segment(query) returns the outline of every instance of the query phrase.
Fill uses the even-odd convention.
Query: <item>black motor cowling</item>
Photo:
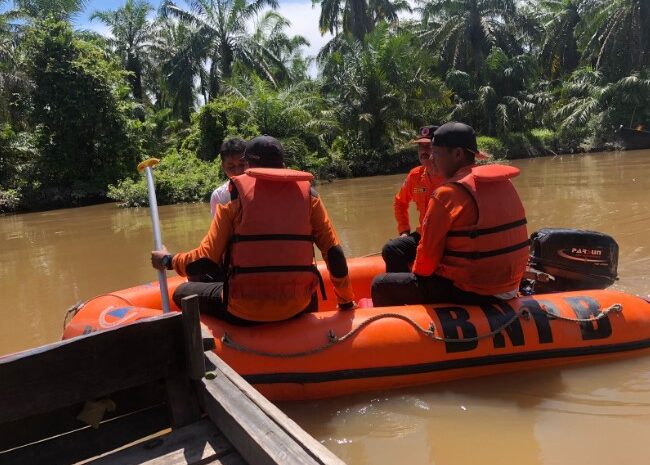
[[[550,275],[556,279],[545,282],[535,282],[534,293],[544,293],[591,289],[605,289],[617,281],[618,245],[612,237],[598,232],[572,229],[552,228],[545,228],[535,232],[531,236],[531,244],[529,266],[534,269]]]

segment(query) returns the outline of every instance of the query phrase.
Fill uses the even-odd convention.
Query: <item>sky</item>
[[[314,7],[311,0],[279,0],[280,7],[277,11],[291,22],[290,35],[302,35],[310,42],[310,46],[303,49],[305,55],[315,57],[320,50],[332,37],[329,33],[321,35],[318,26],[320,11],[319,5]],[[90,21],[90,17],[95,10],[114,10],[123,5],[125,0],[87,0],[87,6],[84,11],[74,18],[73,23],[77,29],[89,29],[105,35],[110,35],[110,29],[99,20]],[[10,9],[12,1],[8,1],[0,7],[0,11]],[[162,0],[148,0],[157,10]],[[316,76],[316,67],[314,63],[309,71],[312,76]],[[182,6],[187,6],[183,0],[178,0],[177,5]],[[399,14],[403,18],[413,17],[413,14]],[[415,7],[415,0],[409,0],[410,5]],[[152,18],[156,15],[154,11]]]
[[[318,28],[318,20],[320,13],[320,6],[312,7],[312,0],[279,0],[280,5],[278,12],[288,19],[291,23],[290,31],[292,35],[302,35],[310,42],[310,46],[304,49],[306,55],[315,56],[325,43],[331,39],[331,35],[327,34],[322,36]],[[114,10],[123,5],[124,0],[89,0],[88,5],[84,12],[77,17],[74,22],[78,28],[91,29],[108,36],[109,30],[101,21],[96,20],[91,22],[89,18],[94,11],[99,10]],[[157,0],[149,0],[154,7],[158,9],[160,2]],[[177,4],[180,6],[185,3],[180,0]]]

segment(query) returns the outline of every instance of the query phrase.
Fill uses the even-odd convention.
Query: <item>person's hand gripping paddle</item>
[[[156,196],[153,176],[152,167],[158,164],[159,160],[155,158],[149,158],[139,164],[137,168],[139,172],[144,172],[146,176],[148,190],[148,194],[154,238],[154,246],[155,250],[159,251],[164,249],[162,242]],[[170,311],[170,307],[168,291],[166,271],[163,269],[158,269],[158,276],[162,301],[163,312],[166,313]]]

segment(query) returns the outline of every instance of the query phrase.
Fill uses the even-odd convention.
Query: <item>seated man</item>
[[[246,144],[244,140],[237,137],[226,139],[222,144],[220,150],[221,164],[222,170],[228,178],[223,184],[214,190],[211,196],[210,203],[211,216],[213,218],[218,204],[226,205],[230,200],[230,179],[236,176],[243,174],[247,166],[246,161],[242,158],[244,153]],[[209,260],[201,260],[191,264],[186,271],[187,275],[189,281],[206,282],[225,281],[227,271],[223,262],[215,263]]]
[[[269,136],[260,136],[248,141],[244,155],[250,167],[246,174],[232,178],[231,202],[218,206],[209,231],[198,248],[188,252],[171,255],[165,250],[153,251],[151,257],[152,265],[158,269],[174,269],[180,276],[185,276],[188,265],[198,260],[221,261],[225,256],[228,267],[228,278],[223,282],[209,283],[189,282],[178,286],[173,296],[176,305],[186,296],[198,293],[200,310],[233,324],[251,324],[284,320],[313,309],[320,276],[314,264],[313,243],[319,247],[327,265],[340,308],[344,310],[355,307],[353,292],[348,274],[347,262],[323,203],[311,186],[312,175],[284,168],[284,151],[279,141]]]
[[[213,191],[210,201],[211,212],[211,216],[214,216],[218,204],[226,205],[230,200],[230,192],[229,187],[231,178],[243,174],[246,168],[246,161],[242,158],[246,147],[245,141],[237,137],[226,139],[222,144],[220,150],[221,163],[222,169],[228,178],[224,183]]]
[[[412,273],[389,273],[377,276],[372,283],[372,298],[375,306],[446,302],[462,304],[477,304],[497,302],[515,297],[527,263],[529,242],[523,205],[510,179],[520,173],[517,168],[497,164],[480,166],[475,165],[475,157],[485,157],[477,149],[475,130],[464,124],[455,122],[445,124],[435,131],[433,141],[433,161],[440,173],[447,178],[444,184],[436,189],[430,201],[422,225],[422,238],[418,247]]]
[[[416,255],[416,250],[420,240],[421,224],[425,214],[429,200],[434,190],[443,182],[444,178],[440,176],[434,171],[431,158],[431,141],[434,132],[439,126],[423,126],[419,132],[419,138],[413,141],[418,147],[418,157],[421,164],[409,172],[400,190],[395,196],[393,205],[399,236],[391,240],[383,247],[382,256],[386,264],[386,272],[409,272]],[[414,232],[410,232],[409,209],[410,201],[414,202],[419,213],[419,223]]]

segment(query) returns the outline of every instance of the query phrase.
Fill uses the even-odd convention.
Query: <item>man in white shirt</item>
[[[218,204],[226,204],[231,200],[229,188],[230,178],[243,174],[246,168],[246,161],[242,159],[246,145],[245,141],[237,137],[227,139],[221,144],[220,153],[222,164],[222,169],[229,179],[219,187],[213,191],[210,201],[211,215],[214,216]]]
[[[231,196],[229,187],[230,183],[230,178],[244,174],[244,172],[247,168],[247,162],[243,158],[246,146],[246,142],[239,137],[234,137],[225,140],[220,147],[220,154],[222,165],[222,171],[227,175],[228,179],[222,185],[215,189],[211,195],[210,204],[211,216],[214,218],[218,205],[224,205],[230,202]],[[218,264],[206,259],[200,259],[188,266],[187,271],[188,280],[196,282],[222,282],[226,279],[226,270],[222,263]]]

